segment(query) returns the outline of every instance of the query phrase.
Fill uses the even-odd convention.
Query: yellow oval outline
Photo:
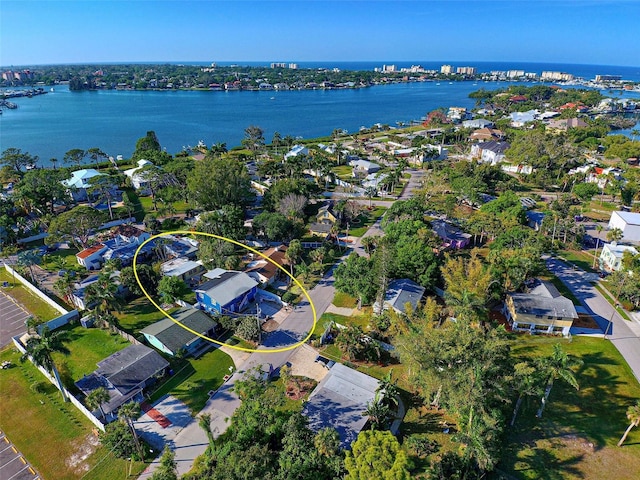
[[[216,344],[237,350],[252,353],[277,353],[295,349],[307,342],[310,338],[317,324],[317,314],[314,303],[307,291],[299,281],[288,271],[282,266],[271,259],[262,253],[250,247],[232,239],[208,233],[193,231],[176,230],[153,235],[140,244],[136,250],[133,259],[133,272],[139,287],[147,299],[165,316],[183,328],[199,337]],[[154,239],[163,237],[174,234],[195,235],[202,235],[232,243],[258,255],[274,265],[281,270],[292,279],[295,284],[299,287],[310,304],[313,316],[313,324],[311,329],[305,338],[298,342],[290,346],[283,348],[258,350],[235,346],[215,340],[192,329],[186,326],[174,318],[153,300],[142,285],[137,272],[137,258],[142,247]]]

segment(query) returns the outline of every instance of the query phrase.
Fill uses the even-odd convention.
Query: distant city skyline
[[[445,62],[502,61],[640,66],[638,43],[640,36],[640,2],[635,0],[471,1],[464,0],[384,1],[169,1],[102,1],[59,1],[3,0],[0,4],[0,66],[83,63],[155,62],[242,62],[382,61],[441,60]]]

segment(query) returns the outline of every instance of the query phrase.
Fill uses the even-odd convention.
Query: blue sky
[[[505,61],[569,63],[640,66],[640,0],[598,1],[594,0],[472,1],[457,0],[371,1],[242,1],[184,1],[88,0],[58,1],[0,0],[0,65],[158,61],[376,61],[380,60]]]

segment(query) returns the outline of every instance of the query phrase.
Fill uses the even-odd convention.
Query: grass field
[[[12,275],[3,268],[0,268],[0,282],[8,282],[9,287],[3,287],[3,291],[9,295],[26,309],[30,313],[43,321],[48,321],[61,315],[59,311],[55,309],[32,293],[17,280],[14,281]]]
[[[155,401],[168,393],[174,396],[186,404],[195,416],[204,406],[209,398],[208,391],[218,389],[223,381],[223,376],[229,373],[229,367],[234,366],[231,357],[219,349],[215,349],[196,359],[188,358],[181,369],[170,379],[151,395],[151,401]]]
[[[626,479],[637,479],[640,472],[640,430],[636,428],[630,434],[622,449],[615,446],[628,425],[625,410],[640,397],[640,386],[626,363],[612,344],[599,338],[573,337],[573,341],[560,340],[564,349],[585,362],[576,374],[581,390],[576,391],[559,380],[555,383],[542,419],[535,419],[537,402],[530,401],[520,413],[514,429],[508,430],[503,458],[499,468],[517,478],[530,479],[546,478],[551,479],[601,479],[605,478]],[[513,347],[515,355],[529,359],[550,353],[553,345],[559,339],[537,336],[519,336]]]
[[[54,353],[53,357],[60,372],[65,386],[71,390],[75,390],[74,382],[96,370],[98,362],[103,360],[112,354],[127,347],[131,344],[119,335],[110,333],[105,330],[97,328],[85,328],[79,325],[73,326],[67,325],[57,330],[66,332],[66,339],[65,345],[71,353],[67,356],[60,353]]]
[[[355,308],[357,304],[357,299],[347,294],[340,292],[336,292],[332,304],[337,307],[348,308]]]
[[[137,334],[139,330],[166,317],[152,304],[148,300],[146,297],[139,297],[125,305],[121,312],[115,314],[122,329],[131,334]],[[170,309],[169,313],[175,311],[175,309]]]
[[[0,354],[0,361],[11,361],[15,367],[0,371],[0,427],[17,447],[45,479],[68,480],[84,479],[103,480],[110,480],[123,477],[128,472],[129,464],[126,460],[114,458],[105,448],[100,446],[93,431],[94,427],[72,404],[63,402],[60,394],[30,362],[19,363],[19,352],[12,349],[5,349]],[[34,382],[44,382],[46,386],[46,393],[34,393],[30,387]],[[132,467],[132,474],[138,476],[147,465],[140,462],[133,462]]]

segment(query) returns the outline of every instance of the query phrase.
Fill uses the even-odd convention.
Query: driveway
[[[185,404],[173,396],[167,395],[154,405],[152,409],[142,415],[138,420],[134,422],[136,428],[142,437],[151,445],[155,448],[161,451],[165,442],[172,446],[174,438],[180,433],[180,431],[192,421],[192,417],[188,408]]]
[[[592,284],[585,280],[585,272],[575,269],[556,259],[550,258],[546,260],[549,270],[554,274],[565,284],[587,309],[605,333],[606,338],[610,340],[628,363],[636,378],[640,381],[640,327],[634,320],[630,322],[623,319],[611,305]]]

